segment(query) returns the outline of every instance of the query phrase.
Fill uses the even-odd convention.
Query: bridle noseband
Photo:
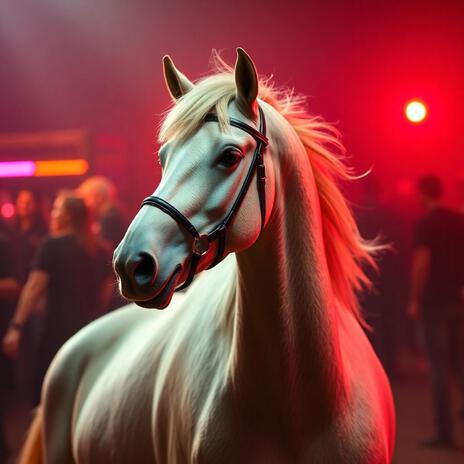
[[[191,264],[189,273],[185,282],[175,291],[187,288],[193,280],[198,265],[202,257],[207,253],[212,242],[218,240],[217,250],[213,263],[208,267],[211,268],[218,264],[223,258],[224,253],[227,228],[238,211],[251,183],[255,170],[257,174],[257,185],[261,214],[261,233],[264,227],[266,211],[265,190],[265,169],[263,156],[264,148],[269,144],[266,135],[266,121],[262,110],[259,106],[259,131],[247,124],[234,118],[230,118],[230,125],[246,132],[254,138],[257,143],[250,166],[243,184],[231,208],[222,221],[207,234],[200,234],[192,223],[178,210],[171,204],[158,196],[149,196],[143,200],[142,205],[154,206],[170,216],[193,237]],[[207,114],[203,122],[218,122],[218,117],[214,114]]]

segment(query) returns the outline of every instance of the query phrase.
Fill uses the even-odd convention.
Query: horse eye
[[[230,168],[234,167],[239,164],[239,162],[243,159],[243,155],[238,149],[230,148],[224,151],[221,155],[218,163],[228,168]]]

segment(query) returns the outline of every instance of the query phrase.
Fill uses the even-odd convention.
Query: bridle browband
[[[223,220],[208,233],[201,235],[187,217],[186,217],[170,203],[157,196],[150,196],[144,199],[142,205],[154,206],[170,216],[193,237],[192,254],[189,273],[184,283],[175,291],[187,288],[193,280],[198,265],[202,256],[206,254],[212,242],[218,240],[217,250],[213,263],[208,267],[211,268],[218,264],[223,258],[224,253],[227,228],[238,211],[251,183],[255,170],[257,174],[257,185],[261,214],[261,233],[264,227],[266,211],[265,188],[265,169],[263,156],[264,148],[269,144],[266,135],[266,122],[262,109],[258,105],[259,113],[259,131],[247,124],[234,118],[230,118],[230,125],[246,132],[254,138],[257,143],[249,169],[241,188],[231,208]],[[203,122],[218,122],[218,117],[214,114],[207,114]]]

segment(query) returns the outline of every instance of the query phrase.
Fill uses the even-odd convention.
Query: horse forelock
[[[352,311],[360,322],[363,323],[357,300],[357,292],[366,287],[370,287],[371,283],[362,266],[366,264],[375,268],[374,256],[382,247],[375,241],[364,240],[360,234],[350,207],[340,188],[339,183],[358,179],[345,161],[345,150],[341,141],[339,131],[321,117],[312,115],[306,110],[306,97],[297,94],[291,89],[276,87],[271,78],[259,78],[259,100],[266,103],[263,108],[265,112],[275,111],[283,117],[273,118],[275,123],[269,128],[269,139],[286,140],[272,131],[294,131],[304,148],[302,155],[308,157],[312,168],[321,210],[323,239],[331,283],[335,296],[344,308]],[[228,106],[235,97],[236,88],[233,69],[214,54],[215,73],[198,80],[192,90],[181,97],[167,112],[160,128],[159,139],[161,143],[170,142],[181,143],[194,134],[201,125],[207,113],[213,112],[217,114],[221,131],[227,132],[229,128]],[[282,149],[282,157],[287,152]]]

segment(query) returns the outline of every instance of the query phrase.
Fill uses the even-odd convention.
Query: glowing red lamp
[[[417,101],[410,101],[406,106],[405,112],[408,120],[414,123],[418,123],[422,122],[425,118],[427,114],[427,109],[423,102]]]
[[[10,219],[15,213],[15,207],[12,203],[8,202],[2,205],[0,209],[1,216],[2,216],[6,219]]]

